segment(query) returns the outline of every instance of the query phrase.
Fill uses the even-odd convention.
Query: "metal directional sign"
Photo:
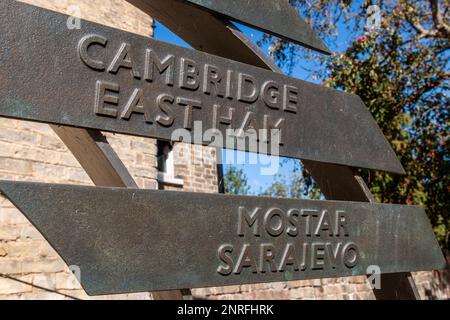
[[[329,50],[319,37],[316,36],[310,26],[299,17],[297,13],[287,0],[187,0],[186,1],[226,17],[259,29],[266,32],[323,53],[330,54]]]
[[[68,265],[77,265],[81,271],[81,283],[87,293],[94,295],[182,288],[217,286],[236,284],[361,275],[366,274],[368,266],[375,265],[384,273],[438,269],[444,268],[446,264],[427,217],[421,207],[333,201],[319,201],[148,190],[91,187],[17,182],[0,182],[0,191],[37,227]]]
[[[0,116],[177,141],[265,153],[349,166],[404,173],[403,168],[380,130],[359,97],[202,52],[186,49],[85,21],[79,29],[67,27],[68,16],[9,0],[4,0],[0,4]],[[374,266],[383,274],[445,268],[446,264],[425,213],[421,207],[336,201],[319,201],[193,193],[0,181],[0,190],[37,228],[67,263],[80,267],[80,282],[88,294],[94,295],[319,278],[364,275]],[[285,1],[221,1],[187,0],[177,5],[194,10],[196,14],[186,18],[187,23],[200,13],[212,21],[230,19],[250,25],[322,52],[329,51]],[[155,1],[152,8],[165,12],[169,4]],[[224,21],[233,36],[239,32]],[[164,15],[172,26],[175,18]],[[129,1],[145,5],[147,1]]]
[[[181,140],[192,143],[259,152],[398,173],[404,173],[402,166],[374,120],[358,96],[334,90],[212,55],[172,45],[85,21],[81,22],[81,29],[67,29],[67,16],[13,1],[7,0],[0,2],[0,116],[143,136],[176,141]],[[247,142],[248,135],[258,142],[256,147]],[[270,130],[280,132],[275,138],[268,134]]]

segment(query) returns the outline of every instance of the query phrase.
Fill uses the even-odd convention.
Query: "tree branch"
[[[450,26],[446,23],[444,14],[442,13],[440,4],[439,0],[429,0],[431,10],[431,19],[434,25],[429,29],[423,26],[419,21],[419,17],[408,14],[408,8],[414,9],[411,4],[407,4],[405,10],[406,13],[404,15],[405,19],[412,27],[416,31],[418,39],[427,38],[437,38],[442,37],[450,39]],[[430,15],[426,16],[430,17]]]
[[[418,19],[415,19],[411,16],[407,14],[405,14],[406,21],[412,26],[417,33],[419,39],[429,37],[434,37],[437,35],[437,31],[435,30],[431,30],[427,29],[421,25],[418,21]]]
[[[445,37],[450,38],[450,26],[445,23],[444,18],[440,9],[439,0],[430,0],[430,5],[432,13],[432,18],[436,29],[444,35]]]

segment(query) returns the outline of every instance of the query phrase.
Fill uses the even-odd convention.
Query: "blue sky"
[[[233,165],[238,168],[242,168],[247,177],[250,188],[250,192],[254,194],[258,194],[272,184],[275,180],[275,175],[261,175],[261,166],[257,164],[253,164],[245,163],[246,164]],[[163,25],[156,21],[155,27],[154,38],[160,40],[184,47],[191,48],[188,44],[168,29]],[[310,67],[315,65],[313,61],[297,61],[295,66],[290,76],[311,82],[318,82],[318,80],[314,79],[309,72],[305,71],[301,66]],[[343,49],[351,36],[348,32],[342,32],[334,43],[327,44],[331,51],[338,51]],[[283,158],[279,160],[283,162],[283,164],[278,171],[278,175],[289,177],[295,165],[298,161],[294,159],[289,159]],[[263,34],[261,32],[239,24],[237,24],[238,28],[246,34],[251,39],[255,42],[261,39]],[[230,156],[237,157],[238,152],[227,150],[223,150],[222,155],[223,159]],[[268,51],[268,46],[261,48],[267,55]],[[325,72],[323,69],[317,68],[318,72]],[[225,163],[224,170],[229,166]],[[240,152],[240,156],[244,155]]]

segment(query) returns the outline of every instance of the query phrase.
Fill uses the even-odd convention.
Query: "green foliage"
[[[320,199],[321,197],[320,191],[318,189],[312,182],[310,175],[304,175],[301,169],[299,161],[297,161],[294,166],[293,170],[290,174],[288,178],[278,175],[275,178],[275,182],[260,194],[266,196],[288,198],[313,199]],[[294,161],[293,159],[288,161]],[[283,162],[280,164],[283,165]]]
[[[245,195],[249,194],[250,186],[249,188],[247,178],[242,169],[238,169],[232,166],[229,166],[226,171],[223,178],[224,190],[225,193],[230,194],[241,195]]]
[[[337,21],[352,22],[353,38],[344,52],[335,54],[329,59],[322,58],[321,62],[326,72],[322,72],[322,78],[325,85],[359,95],[370,111],[398,156],[406,171],[406,176],[395,176],[386,173],[363,171],[362,174],[376,198],[379,202],[424,205],[439,240],[444,247],[449,247],[450,222],[450,195],[449,116],[449,70],[450,50],[449,2],[431,1],[371,1],[381,7],[382,21],[381,28],[374,30],[365,29],[366,9],[371,2],[367,1],[357,7],[353,1],[293,1],[302,15],[308,17],[318,33],[330,41],[335,34]],[[292,50],[292,46],[280,40],[267,36],[264,40],[273,42],[273,56],[280,65],[288,64],[299,57],[311,54],[303,49]],[[288,191],[291,186],[274,185],[268,192],[295,195]],[[281,180],[279,184],[290,183]],[[309,179],[310,189],[313,182]]]

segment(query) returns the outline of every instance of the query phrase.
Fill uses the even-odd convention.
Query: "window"
[[[157,178],[159,183],[179,186],[183,186],[183,180],[175,177],[175,172],[174,159],[172,149],[173,151],[173,144],[168,141],[157,140],[157,162],[158,176]]]

